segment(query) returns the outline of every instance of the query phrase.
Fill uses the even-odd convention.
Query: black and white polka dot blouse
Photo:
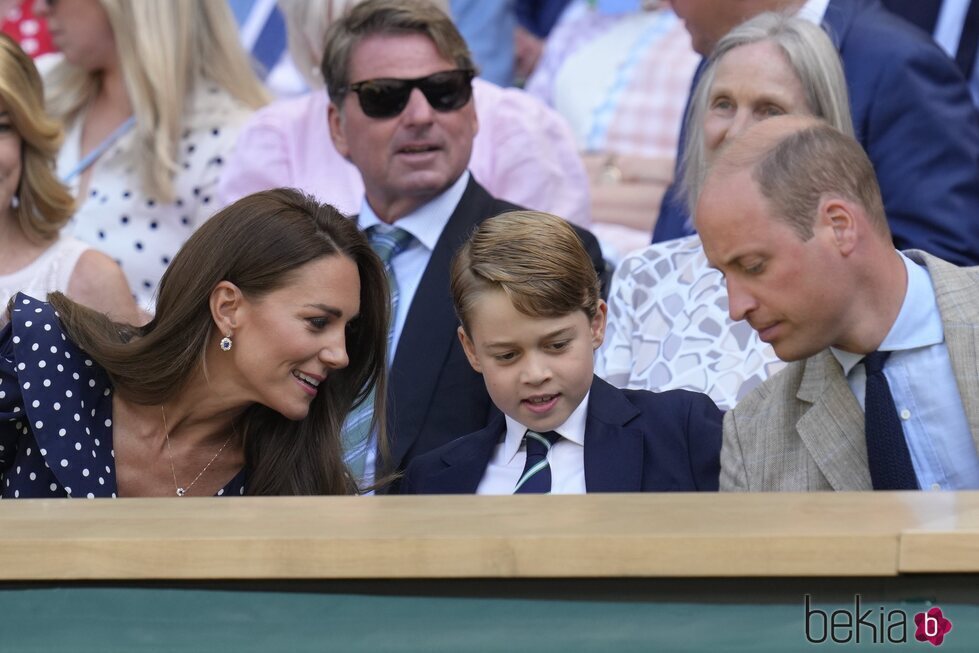
[[[112,434],[112,387],[106,373],[65,336],[54,310],[49,304],[20,293],[15,298],[10,321],[0,332],[0,498],[115,497],[117,493]],[[245,474],[243,469],[217,495],[244,495]]]

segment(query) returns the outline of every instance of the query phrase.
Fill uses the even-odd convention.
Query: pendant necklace
[[[226,447],[235,433],[234,427],[232,423],[232,432],[219,449],[209,461],[186,487],[179,486],[176,477],[171,447],[168,427],[164,409],[161,404],[161,412],[163,420],[167,451],[171,469],[176,496],[183,497],[201,477],[220,455]]]

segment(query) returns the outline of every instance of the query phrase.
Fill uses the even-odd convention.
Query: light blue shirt
[[[398,286],[399,296],[397,311],[393,318],[393,335],[389,360],[393,360],[407,316],[407,314],[433,251],[446,225],[462,197],[470,179],[470,173],[466,170],[458,180],[440,195],[412,212],[395,221],[394,225],[388,225],[380,220],[364,198],[358,220],[358,225],[363,231],[376,224],[378,231],[384,232],[396,227],[409,232],[415,238],[403,252],[392,258],[391,267]],[[444,287],[448,290],[448,278]]]
[[[944,336],[944,331],[933,285],[926,269],[900,254],[907,270],[908,288],[898,317],[878,349],[893,352],[885,364],[884,371],[903,429],[920,489],[951,490],[979,488],[979,459],[956,382]],[[830,348],[841,365],[849,384],[862,409],[865,403],[866,370],[861,363],[863,355]]]
[[[372,226],[382,232],[398,227],[410,233],[415,238],[406,249],[392,259],[391,268],[398,286],[399,300],[396,313],[393,317],[391,348],[388,357],[389,364],[393,361],[408,312],[435,247],[446,225],[460,202],[470,179],[470,173],[466,171],[451,186],[440,195],[417,209],[396,220],[394,225],[385,224],[371,208],[368,201],[364,197],[358,219],[358,226],[363,231]],[[372,483],[375,471],[377,433],[373,431],[365,465],[364,485]],[[445,279],[445,288],[447,293],[449,280]]]

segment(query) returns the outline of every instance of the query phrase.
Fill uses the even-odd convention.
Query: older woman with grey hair
[[[749,324],[730,320],[723,276],[709,265],[699,237],[695,236],[654,244],[623,259],[613,278],[606,341],[597,359],[596,372],[615,386],[656,390],[682,388],[706,393],[723,409],[733,408],[737,401],[783,366],[770,346],[762,342]],[[755,122],[775,115],[795,114],[819,117],[847,134],[853,134],[845,79],[839,57],[829,37],[819,27],[803,19],[768,12],[736,27],[718,42],[694,91],[687,125],[682,184],[689,207],[694,206],[711,157],[722,146]]]

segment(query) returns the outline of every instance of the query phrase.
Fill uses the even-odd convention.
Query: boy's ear
[[[593,350],[597,350],[602,345],[604,341],[608,307],[606,302],[600,299],[598,304],[596,313],[591,323],[591,327]]]
[[[475,353],[475,347],[462,326],[457,327],[457,333],[467,358],[472,368],[478,373],[482,374],[481,366]]]

